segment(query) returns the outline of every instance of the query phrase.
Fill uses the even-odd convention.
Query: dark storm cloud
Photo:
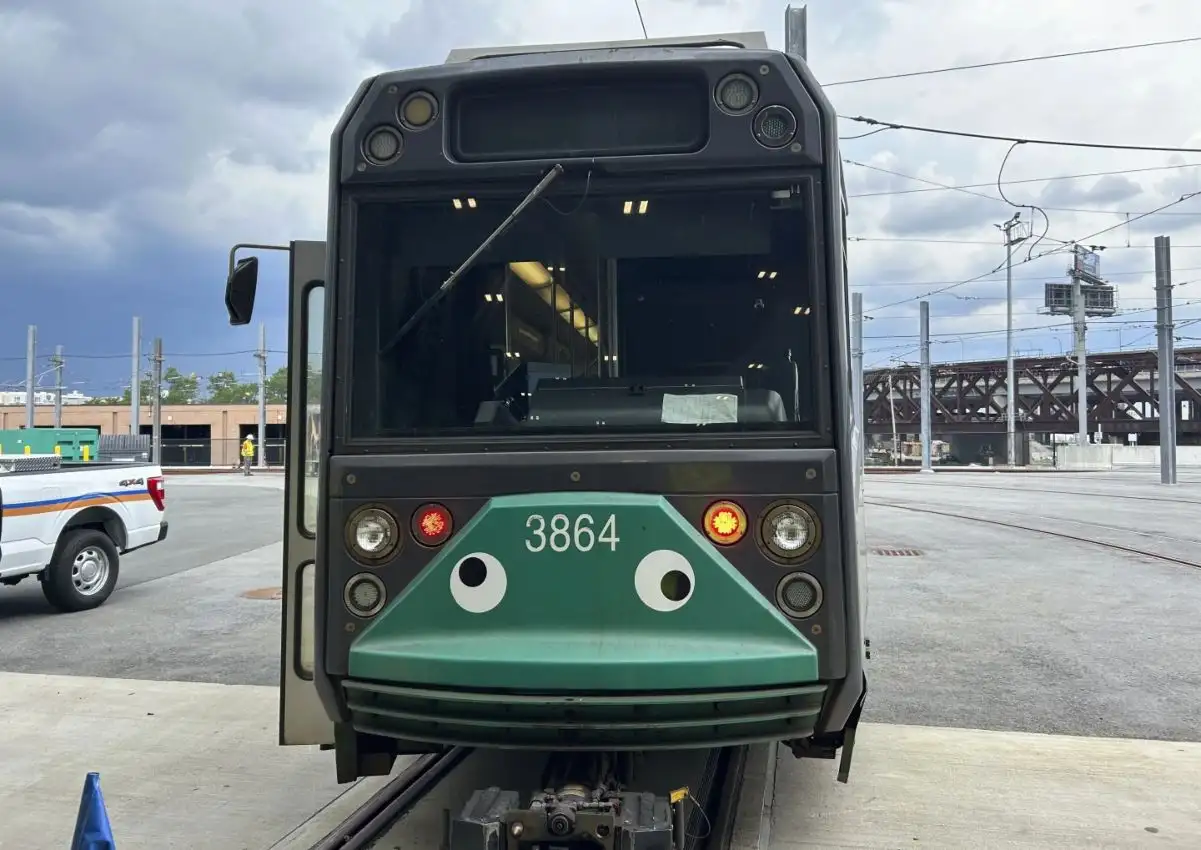
[[[0,109],[6,128],[0,155],[0,195],[38,205],[94,209],[136,188],[181,186],[208,166],[208,153],[249,151],[286,171],[304,166],[294,158],[295,140],[307,133],[314,118],[346,96],[360,62],[357,44],[337,26],[336,4],[317,1],[298,16],[295,4],[274,0],[249,5],[181,0],[167,4],[145,2],[97,3],[80,0],[58,0],[54,4],[9,0],[0,16],[5,48],[0,57],[0,78],[23,82],[0,88]]]

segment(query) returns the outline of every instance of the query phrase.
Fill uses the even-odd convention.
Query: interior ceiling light
[[[477,205],[476,199],[472,198],[461,199],[456,198],[451,201],[456,210],[462,210],[465,206],[471,209],[475,209]]]
[[[798,306],[794,308],[793,315],[809,315],[811,312],[811,308],[803,306]]]
[[[596,325],[572,299],[562,284],[551,286],[555,282],[553,276],[546,266],[536,261],[509,262],[509,269],[532,289],[561,316],[570,316],[569,324],[586,339],[596,345],[599,340],[599,331]],[[560,266],[558,271],[565,271],[564,267]]]
[[[632,214],[636,211],[638,215],[645,215],[649,207],[649,200],[629,200],[623,202],[623,214],[628,215]]]
[[[760,270],[757,275],[758,279],[775,279],[778,273],[774,271],[768,271]]]

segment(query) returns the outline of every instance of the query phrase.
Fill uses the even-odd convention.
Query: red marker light
[[[417,542],[427,546],[438,546],[445,542],[453,532],[453,519],[449,511],[444,506],[436,504],[422,505],[414,514],[411,526],[412,533]]]
[[[708,508],[704,516],[703,528],[707,536],[715,543],[722,545],[730,545],[736,543],[744,537],[748,526],[746,514],[741,507],[730,501],[721,501],[715,503]]]

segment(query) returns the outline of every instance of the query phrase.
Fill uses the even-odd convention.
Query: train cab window
[[[352,436],[362,438],[462,436],[496,434],[672,433],[815,430],[821,360],[813,335],[818,268],[811,215],[788,189],[712,193],[678,191],[631,198],[594,194],[536,201],[432,307],[427,304],[449,276],[515,208],[523,195],[447,199],[429,203],[360,203],[352,276],[353,365],[349,376]]]

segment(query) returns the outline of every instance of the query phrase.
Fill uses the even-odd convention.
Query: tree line
[[[164,369],[162,377],[162,404],[167,405],[212,404],[236,405],[258,403],[258,382],[241,382],[233,371],[220,371],[203,378],[195,373],[186,374],[173,367],[169,366]],[[281,367],[266,378],[266,402],[272,404],[281,404],[287,402],[288,372],[286,367]],[[127,387],[121,396],[96,397],[86,403],[91,405],[131,404],[131,391]],[[141,378],[140,399],[144,404],[153,398],[155,392],[152,374],[147,374]]]

